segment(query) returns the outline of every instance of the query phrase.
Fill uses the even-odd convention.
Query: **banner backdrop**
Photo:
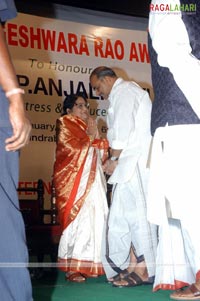
[[[89,84],[89,75],[94,68],[101,65],[105,65],[114,68],[117,74],[125,79],[134,80],[152,94],[149,58],[147,48],[147,32],[143,31],[106,27],[42,17],[19,13],[17,18],[6,24],[5,31],[7,40],[17,73],[20,85],[25,91],[25,106],[33,127],[29,145],[21,151],[20,166],[20,178],[19,187],[33,187],[39,178],[43,179],[45,186],[45,202],[47,208],[50,200],[52,174],[55,152],[55,128],[56,120],[61,114],[62,102],[67,94],[83,91],[87,94],[90,104],[90,114],[97,119],[99,129],[102,136],[106,136],[106,118],[108,102],[95,96]]]

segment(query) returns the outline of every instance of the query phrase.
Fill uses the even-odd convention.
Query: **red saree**
[[[86,123],[77,116],[66,115],[57,120],[58,138],[56,152],[56,160],[54,166],[54,173],[53,177],[56,193],[56,202],[58,210],[59,220],[64,230],[76,217],[93,182],[95,177],[96,165],[96,151],[94,154],[90,173],[86,189],[84,195],[81,196],[78,201],[74,204],[74,202],[80,181],[89,148],[91,145],[90,139],[86,132],[87,128]],[[108,143],[106,139],[96,139],[92,142],[92,146],[102,149],[108,150]]]

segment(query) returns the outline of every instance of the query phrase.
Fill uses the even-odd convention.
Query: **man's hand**
[[[20,149],[26,145],[29,141],[31,129],[31,124],[26,115],[22,96],[19,94],[17,94],[12,97],[12,101],[10,101],[9,110],[9,116],[10,120],[13,130],[13,134],[11,137],[7,138],[5,142],[6,144],[6,151],[15,151]]]
[[[114,171],[116,167],[118,162],[117,161],[113,161],[109,159],[107,160],[106,161],[103,166],[103,171],[108,175],[112,175],[112,174]]]

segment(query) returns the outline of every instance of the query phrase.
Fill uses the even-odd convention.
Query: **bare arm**
[[[11,137],[7,138],[5,142],[7,151],[14,151],[19,149],[26,145],[29,141],[29,138],[31,130],[31,126],[30,122],[26,116],[24,105],[23,97],[21,93],[17,93],[12,95],[8,97],[9,105],[9,116],[11,124],[13,128],[13,134]],[[10,91],[14,89],[19,88],[15,71],[9,52],[5,39],[3,30],[0,24],[0,84],[3,90],[6,92]]]

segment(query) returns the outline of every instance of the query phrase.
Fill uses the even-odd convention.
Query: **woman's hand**
[[[97,124],[95,120],[93,118],[89,117],[88,120],[88,126],[87,133],[90,137],[92,141],[94,138],[97,138],[97,134],[98,132],[97,128]]]

